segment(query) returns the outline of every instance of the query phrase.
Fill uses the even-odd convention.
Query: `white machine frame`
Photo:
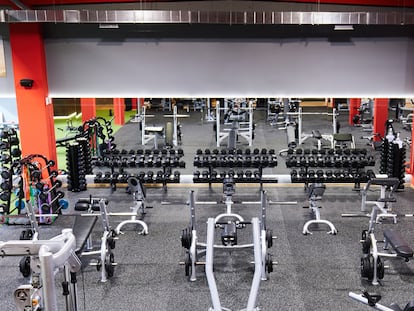
[[[248,122],[238,122],[239,127],[237,129],[237,134],[246,139],[250,147],[252,146],[253,136],[253,104],[250,100],[247,108],[240,107],[238,110],[243,111],[247,111],[248,115]],[[219,147],[223,140],[229,137],[231,129],[223,128],[222,132],[221,130],[220,110],[226,111],[229,109],[225,107],[220,109],[220,104],[218,101],[216,104],[216,146]]]
[[[189,202],[190,208],[192,228],[192,239],[189,251],[191,262],[191,270],[190,281],[197,281],[196,274],[197,257],[205,253],[206,257],[205,268],[213,306],[210,310],[215,311],[230,310],[221,306],[213,271],[213,261],[214,249],[225,249],[230,251],[250,248],[254,248],[255,270],[247,306],[246,311],[258,311],[256,304],[260,281],[268,279],[268,273],[265,268],[268,251],[266,237],[267,232],[265,226],[267,197],[266,191],[261,191],[262,216],[260,222],[257,217],[253,217],[251,221],[252,226],[253,244],[225,245],[214,244],[214,231],[217,226],[219,221],[224,218],[234,218],[236,223],[245,223],[244,218],[238,214],[232,213],[232,200],[231,195],[226,195],[226,212],[218,215],[214,218],[208,218],[207,238],[206,243],[199,242],[198,239],[195,221],[195,206],[194,191],[190,191],[190,198]]]
[[[131,224],[137,224],[143,228],[139,232],[139,234],[146,235],[148,234],[148,228],[147,224],[143,221],[136,218],[145,214],[145,198],[144,191],[140,182],[136,177],[130,177],[128,180],[128,185],[129,189],[133,195],[134,201],[134,206],[131,207],[132,212],[131,213],[131,217],[129,220],[125,220],[118,224],[115,230],[117,235],[123,234],[121,230],[124,225]]]
[[[298,112],[288,112],[285,114],[293,116],[297,116],[298,128],[298,144],[300,145],[309,138],[311,138],[314,136],[312,134],[308,134],[302,133],[303,127],[302,125],[303,121],[303,115],[315,115],[332,116],[332,133],[334,134],[323,134],[321,135],[323,139],[327,140],[331,143],[331,147],[334,148],[334,142],[333,135],[338,133],[337,132],[337,118],[338,114],[335,108],[333,108],[332,112],[303,112],[302,106],[301,108],[300,106]]]
[[[70,272],[75,273],[79,271],[81,267],[81,262],[74,252],[76,245],[76,240],[71,229],[63,229],[61,234],[49,240],[20,240],[4,242],[0,242],[0,253],[4,256],[31,256],[32,284],[20,286],[14,293],[16,307],[19,311],[38,310],[40,308],[46,311],[51,311],[58,310],[56,289],[55,282],[55,273],[58,268],[63,267],[66,281]],[[71,283],[71,287],[66,302],[66,311],[77,311],[76,294],[76,283]],[[37,305],[33,306],[33,301],[37,301]]]
[[[349,297],[357,301],[370,306],[377,310],[384,311],[395,311],[399,310],[400,311],[404,311],[398,305],[394,304],[393,304],[389,307],[387,307],[377,302],[373,305],[371,305],[367,298],[367,297],[362,294],[358,294],[353,292],[349,292]]]
[[[178,132],[178,128],[179,124],[178,122],[178,118],[187,118],[191,116],[188,114],[178,114],[177,112],[177,108],[176,104],[173,108],[173,114],[171,115],[164,115],[164,118],[173,118],[173,146],[176,147],[179,145]]]

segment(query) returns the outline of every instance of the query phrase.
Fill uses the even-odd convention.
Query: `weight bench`
[[[338,134],[333,134],[333,142],[334,148],[338,146],[342,147],[343,146],[347,143],[350,143],[350,147],[351,149],[355,149],[355,143],[353,135],[348,133],[336,133]]]
[[[321,142],[322,138],[323,138],[321,133],[317,130],[312,130],[312,137],[317,139],[318,143],[317,141],[317,149],[320,150],[322,149],[322,144]]]
[[[108,278],[113,276],[115,263],[114,262],[114,257],[112,250],[115,246],[115,239],[114,241],[115,231],[110,229],[106,208],[107,200],[89,197],[88,199],[79,199],[74,208],[76,211],[87,212],[83,214],[76,215],[74,221],[72,230],[76,240],[75,254],[80,258],[87,256],[100,256],[96,264],[98,271],[101,271],[101,282],[106,282]],[[101,240],[100,249],[95,251],[93,249],[92,237],[91,233],[99,217],[101,217],[104,230]],[[94,214],[94,212],[99,212],[99,214]]]
[[[390,229],[385,229],[383,235],[384,233],[384,243],[385,241],[384,249],[387,249],[388,245],[389,244],[393,248],[397,255],[398,256],[403,258],[407,261],[409,261],[409,259],[413,257],[413,250],[404,239],[400,233],[400,232]]]
[[[371,232],[364,230],[362,234],[362,241],[361,239],[363,254],[361,258],[361,276],[367,278],[374,285],[379,285],[379,280],[384,277],[385,266],[382,257],[387,258],[403,258],[407,263],[413,256],[413,250],[404,239],[401,234],[397,231],[389,229],[385,229],[383,233],[384,237],[384,250],[387,250],[389,244],[395,252],[380,252],[378,249],[377,240],[373,232]]]
[[[352,292],[349,292],[349,297],[350,297],[355,300],[365,304],[377,310],[388,311],[414,311],[414,301],[412,301],[408,302],[404,308],[405,309],[401,309],[398,304],[394,303],[392,303],[389,307],[379,304],[380,299],[381,301],[381,296],[376,294],[369,294],[369,293],[365,291],[361,294],[357,294]]]
[[[321,200],[326,188],[325,184],[317,183],[312,183],[308,189],[308,193],[309,207],[315,216],[315,219],[307,221],[304,225],[302,232],[304,235],[311,234],[310,229],[309,231],[309,226],[313,224],[324,224],[328,225],[331,229],[326,233],[335,235],[337,234],[337,230],[334,225],[330,221],[321,219],[319,208],[317,204],[317,201]]]
[[[75,254],[79,257],[81,257],[83,249],[85,248],[85,244],[87,250],[92,250],[92,242],[91,233],[97,221],[98,217],[97,215],[95,216],[84,217],[80,215],[76,215],[72,228],[72,231],[76,239]]]

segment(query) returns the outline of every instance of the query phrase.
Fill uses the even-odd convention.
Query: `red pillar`
[[[357,115],[359,114],[359,110],[361,105],[361,99],[359,98],[351,98],[349,101],[349,125],[353,125],[353,118]]]
[[[385,130],[385,126],[386,122],[388,119],[388,107],[389,99],[385,98],[377,98],[374,102],[374,106],[373,127],[373,133],[377,133],[381,136],[379,137],[375,136],[373,140],[378,141],[386,135]]]
[[[137,98],[133,98],[131,99],[132,105],[132,109],[135,109],[136,111],[137,107],[138,99]]]
[[[41,154],[52,160],[56,161],[56,145],[53,115],[53,106],[48,96],[48,86],[45,54],[42,34],[40,25],[33,23],[18,23],[16,24],[10,24],[10,42],[12,58],[17,108],[19,122],[20,138],[23,156],[31,154]],[[22,86],[20,82],[23,79],[29,79],[34,81],[32,87]]]
[[[96,117],[96,99],[94,98],[81,98],[80,101],[82,116],[82,122],[84,122]]]
[[[119,125],[124,125],[125,123],[125,102],[124,98],[113,98],[114,112],[114,124]]]

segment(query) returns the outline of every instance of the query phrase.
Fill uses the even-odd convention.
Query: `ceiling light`
[[[352,31],[354,30],[353,25],[335,25],[334,30],[337,31]]]
[[[102,29],[118,29],[119,27],[119,25],[117,24],[99,24],[99,28]]]

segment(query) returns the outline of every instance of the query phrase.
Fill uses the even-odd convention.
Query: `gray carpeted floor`
[[[309,209],[303,208],[307,203],[303,185],[285,184],[264,185],[271,201],[298,201],[297,205],[270,205],[267,212],[267,226],[277,237],[270,251],[277,262],[269,280],[261,283],[257,305],[263,310],[366,310],[370,308],[348,298],[348,291],[358,291],[365,288],[382,294],[384,305],[395,301],[403,307],[407,301],[414,298],[414,267],[412,262],[407,263],[400,260],[386,260],[387,268],[381,286],[373,287],[360,278],[361,246],[359,242],[362,230],[368,228],[368,218],[342,218],[341,213],[359,211],[361,198],[358,192],[352,190],[351,186],[338,186],[330,183],[320,203],[322,217],[332,221],[340,232],[335,236],[326,234],[328,228],[324,226],[312,227],[313,235],[303,236],[301,227],[311,216]],[[197,267],[197,281],[189,282],[179,262],[184,260],[185,251],[181,246],[180,237],[181,231],[189,222],[189,210],[186,204],[190,188],[194,190],[198,201],[221,201],[223,188],[219,185],[211,187],[195,185],[171,185],[165,190],[161,188],[147,188],[147,205],[154,208],[148,209],[145,219],[149,227],[149,236],[139,236],[133,226],[128,226],[117,242],[114,252],[117,264],[114,277],[104,284],[99,281],[100,273],[84,259],[82,272],[78,276],[79,310],[121,310],[181,310],[190,311],[207,310],[212,305],[203,266]],[[245,309],[253,275],[252,251],[235,251],[231,253],[216,250],[214,269],[222,305],[233,310]],[[213,148],[215,143],[211,124],[202,123],[200,113],[193,113],[191,118],[183,120],[183,147],[187,166],[181,173],[191,174],[193,170],[192,159],[197,148]],[[18,258],[0,258],[0,298],[2,302],[1,310],[15,310],[12,298],[14,288],[27,282],[18,271]],[[109,209],[113,212],[129,211],[133,199],[121,188],[114,192],[107,188],[90,187],[86,193],[66,193],[71,207],[64,213],[71,213],[73,205],[77,198],[92,195],[109,199]],[[286,137],[284,132],[264,122],[264,113],[255,114],[256,133],[253,147],[281,149],[286,148]],[[200,240],[205,242],[206,220],[224,211],[224,205],[197,205],[197,222]],[[116,143],[122,148],[140,148],[137,124],[128,124],[116,135]],[[376,226],[377,237],[381,238],[382,230],[389,227],[398,228],[410,242],[414,242],[414,219],[400,216],[397,224],[383,223]],[[393,206],[398,214],[412,213],[413,190],[407,186],[404,191],[396,193],[397,201]],[[73,216],[61,216],[51,226],[41,226],[41,239],[47,239],[59,233],[62,228],[71,227]],[[235,201],[258,201],[260,197],[259,185],[238,185],[234,197]],[[260,205],[234,204],[234,210],[246,219],[260,215]],[[2,225],[0,229],[0,240],[5,241],[18,238],[23,227]],[[321,119],[304,121],[305,132],[314,128],[330,131],[329,121]],[[353,132],[356,138],[366,134],[359,129],[346,127],[346,112],[342,117],[342,128]],[[269,172],[284,174],[289,171],[279,156],[279,166]],[[93,234],[96,246],[100,243],[101,227],[99,223],[95,227]],[[240,233],[240,241],[250,241],[250,232],[249,226]],[[124,217],[110,217],[111,226],[115,227]],[[64,310],[63,298],[57,288],[60,310]],[[152,119],[155,125],[166,121],[161,117]],[[374,191],[369,194],[373,199],[379,195]],[[63,277],[59,272],[55,277],[59,282]],[[361,147],[365,141],[359,141]]]

